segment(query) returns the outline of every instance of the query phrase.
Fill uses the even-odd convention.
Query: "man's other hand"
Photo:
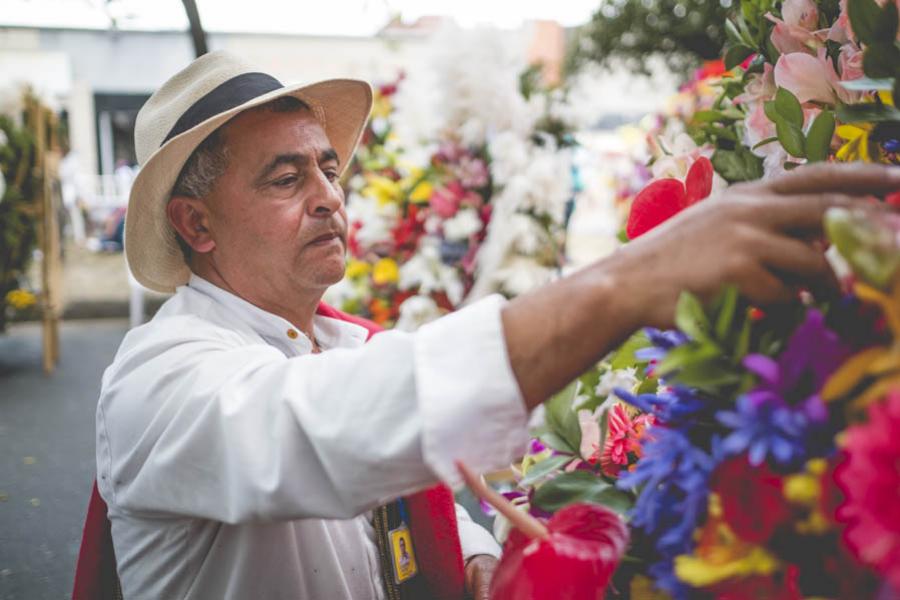
[[[467,598],[475,600],[489,600],[489,596],[490,584],[495,570],[498,563],[497,559],[489,555],[476,555],[467,561],[465,569],[465,575]]]

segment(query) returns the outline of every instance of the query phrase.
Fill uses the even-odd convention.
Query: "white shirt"
[[[415,333],[385,332],[363,346],[368,332],[357,324],[316,316],[313,333],[325,351],[312,355],[310,341],[291,324],[195,276],[164,305],[150,323],[129,332],[104,375],[97,413],[97,458],[99,491],[108,505],[118,569],[126,599],[298,598],[331,600],[381,598],[383,594],[373,530],[366,512],[380,504],[443,481],[457,483],[453,459],[462,459],[478,471],[502,468],[525,449],[527,415],[507,357],[500,317],[503,298],[493,296],[426,326]],[[457,512],[463,556],[500,552],[492,537],[458,507]]]

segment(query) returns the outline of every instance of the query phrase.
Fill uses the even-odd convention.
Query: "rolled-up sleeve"
[[[423,423],[423,451],[425,460],[440,479],[454,486],[461,479],[453,462],[459,459],[479,473],[506,467],[511,457],[522,453],[526,443],[527,414],[517,382],[512,372],[502,328],[501,309],[505,301],[500,295],[494,295],[425,326],[417,332],[415,352],[417,392]]]
[[[479,471],[503,467],[525,447],[526,412],[508,362],[500,320],[503,298],[495,297],[481,301],[411,334],[387,331],[363,346],[289,358],[271,346],[238,341],[219,325],[211,333],[200,318],[151,329],[126,342],[105,377],[97,414],[98,485],[111,510],[205,518],[229,523],[306,518],[349,518],[378,504],[434,484],[437,479],[455,482],[454,459],[462,459]]]

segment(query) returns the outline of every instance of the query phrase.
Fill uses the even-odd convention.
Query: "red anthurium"
[[[887,195],[885,198],[885,202],[889,205],[895,207],[900,206],[900,191],[896,191]]]
[[[546,524],[549,534],[545,539],[529,538],[518,530],[513,530],[505,546],[503,555],[494,574],[491,587],[491,600],[556,600],[562,598],[574,600],[601,600],[616,568],[627,547],[629,538],[627,528],[620,517],[605,507],[591,504],[573,504],[558,511]]]
[[[691,165],[684,183],[677,179],[669,178],[653,181],[637,194],[632,204],[626,228],[629,239],[635,239],[677,214],[689,206],[709,196],[712,190],[714,170],[710,160],[701,156]]]
[[[545,523],[518,509],[505,498],[489,487],[459,461],[457,466],[467,484],[475,495],[491,505],[514,525],[491,583],[491,600],[557,600],[563,598],[570,600],[603,600],[608,585],[629,543],[628,528],[617,514],[602,506],[591,504],[573,504],[558,511]]]

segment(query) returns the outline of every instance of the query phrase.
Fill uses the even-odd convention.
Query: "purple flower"
[[[661,330],[653,328],[645,328],[644,330],[652,346],[640,349],[635,352],[635,356],[639,361],[653,362],[657,362],[663,359],[670,350],[687,342],[689,339],[684,333],[674,330]]]
[[[818,395],[829,375],[848,357],[848,349],[834,332],[825,327],[823,316],[818,310],[809,310],[805,320],[792,335],[783,351],[776,360],[762,355],[749,355],[744,360],[744,366],[759,378],[758,385],[736,401],[735,410],[719,411],[716,420],[733,430],[723,441],[723,450],[730,456],[747,451],[751,464],[758,466],[768,458],[776,465],[784,467],[796,466],[828,444],[828,411]]]
[[[681,423],[694,417],[699,413],[709,408],[709,403],[693,390],[682,386],[676,386],[657,394],[646,394],[634,395],[620,388],[616,388],[614,392],[619,398],[644,412],[655,415],[658,420],[664,423],[671,424]]]

